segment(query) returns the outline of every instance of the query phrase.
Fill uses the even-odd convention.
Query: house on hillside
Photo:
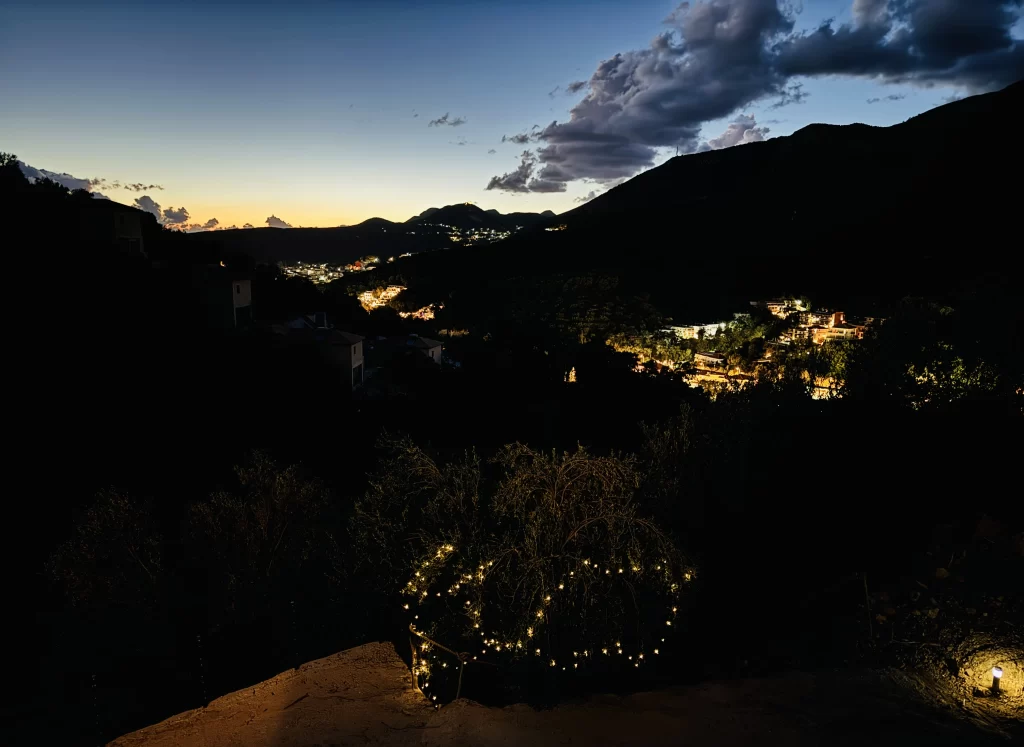
[[[673,326],[666,328],[666,331],[672,332],[678,339],[699,339],[702,337],[710,337],[716,335],[727,327],[728,322],[715,322],[717,323],[682,326]]]
[[[217,264],[194,265],[191,269],[193,288],[205,313],[205,322],[209,327],[227,330],[242,330],[250,328],[252,321],[252,298],[251,281],[246,271],[227,267],[221,263]]]
[[[342,385],[349,390],[359,387],[365,379],[364,340],[362,336],[336,329],[330,322],[325,312],[317,313],[296,317],[284,325],[275,325],[273,328],[276,333],[285,335],[290,342],[297,344],[308,344],[318,346],[326,361],[340,372]]]
[[[410,335],[406,342],[406,345],[418,350],[435,362],[440,364],[443,350],[443,344],[438,341],[416,335]]]
[[[114,246],[126,253],[147,256],[144,245],[143,232],[144,221],[149,220],[155,224],[153,217],[144,211],[109,200],[91,199],[79,207],[79,237],[84,241],[92,244]]]
[[[371,370],[376,370],[392,366],[394,362],[415,353],[429,359],[440,365],[444,346],[441,342],[413,334],[405,335],[386,338],[380,338],[370,343],[372,353]]]
[[[721,354],[712,352],[710,353],[695,353],[694,358],[694,362],[698,367],[711,368],[721,368],[725,367],[727,361],[725,356]]]

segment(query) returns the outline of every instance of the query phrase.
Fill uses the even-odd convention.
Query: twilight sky
[[[685,4],[662,0],[447,0],[405,0],[165,3],[96,1],[68,3],[6,0],[0,12],[0,150],[18,154],[30,175],[44,169],[128,205],[136,199],[170,225],[218,227],[276,224],[327,226],[356,223],[373,215],[402,221],[429,207],[470,200],[485,208],[559,212],[672,155],[788,134],[811,122],[894,124],[956,96],[1000,88],[1024,76],[1024,0],[714,0]]]

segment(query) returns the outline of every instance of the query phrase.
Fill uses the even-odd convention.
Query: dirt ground
[[[541,711],[522,705],[495,709],[462,699],[438,711],[411,687],[408,669],[389,643],[373,643],[315,661],[254,686],[219,698],[204,708],[184,713],[111,742],[115,747],[169,747],[173,745],[307,747],[335,745],[480,745],[485,746],[642,745],[915,745],[1005,743],[1003,739],[958,716],[952,708],[934,709],[917,699],[896,679],[877,674],[817,673],[716,683],[622,696],[596,696]]]

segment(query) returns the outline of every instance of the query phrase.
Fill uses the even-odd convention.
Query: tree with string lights
[[[485,480],[480,459],[473,452],[441,465],[407,439],[389,442],[392,452],[356,509],[351,525],[354,549],[375,572],[380,583],[393,589],[415,630],[471,658],[506,665],[536,662],[566,670],[586,668],[609,656],[637,669],[660,652],[676,621],[679,598],[695,572],[673,542],[644,512],[636,499],[643,479],[639,465],[631,455],[593,455],[580,446],[572,453],[541,453],[519,443],[506,446],[487,464],[496,474]],[[429,682],[429,666],[423,663],[419,672],[421,686]]]

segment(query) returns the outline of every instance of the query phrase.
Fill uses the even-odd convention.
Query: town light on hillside
[[[1003,672],[1002,667],[994,666],[992,670],[993,678],[992,686],[992,690],[998,692],[1000,689],[1000,680],[1002,676]]]

